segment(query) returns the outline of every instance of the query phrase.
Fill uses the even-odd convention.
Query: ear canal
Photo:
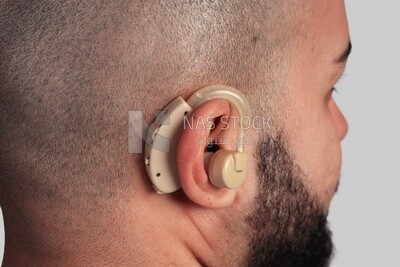
[[[226,150],[218,150],[212,157],[209,162],[208,171],[209,178],[211,183],[215,186],[221,188],[225,188],[234,189],[240,187],[244,180],[246,175],[247,167],[247,157],[246,153],[234,151]]]

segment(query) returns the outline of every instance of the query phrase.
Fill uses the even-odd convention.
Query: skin
[[[286,128],[286,139],[297,162],[305,174],[307,184],[312,191],[316,193],[323,204],[325,209],[328,210],[330,202],[334,194],[339,178],[341,162],[341,148],[340,143],[346,135],[348,130],[348,125],[331,94],[331,90],[345,70],[345,62],[335,63],[348,47],[349,39],[348,25],[343,1],[320,1],[318,11],[315,15],[314,24],[319,26],[312,28],[295,61],[292,89],[288,91],[287,111],[284,124]]]
[[[248,229],[243,221],[253,208],[259,185],[257,169],[257,143],[260,133],[251,128],[245,136],[254,142],[244,148],[249,156],[248,174],[244,183],[239,189],[233,190],[216,188],[210,182],[203,165],[204,147],[195,142],[202,137],[211,137],[235,139],[237,130],[211,131],[200,129],[187,129],[182,135],[178,149],[177,162],[183,189],[173,194],[160,196],[154,192],[145,172],[141,157],[133,158],[125,154],[121,161],[131,162],[121,175],[135,174],[135,179],[127,188],[120,200],[113,203],[113,207],[103,206],[107,212],[93,215],[89,212],[82,214],[55,209],[43,216],[38,212],[25,217],[16,212],[11,203],[3,202],[6,231],[6,244],[4,266],[30,265],[47,266],[111,265],[126,266],[134,265],[147,266],[167,265],[176,266],[234,266],[244,262],[250,251],[247,237]],[[338,183],[341,163],[340,142],[347,134],[347,123],[331,96],[331,89],[345,69],[345,62],[336,63],[348,46],[349,34],[343,0],[331,1],[312,1],[312,12],[310,16],[310,27],[302,39],[293,59],[293,64],[286,74],[289,78],[273,106],[281,107],[272,112],[276,121],[276,132],[281,131],[290,153],[304,175],[304,184],[317,200],[326,214]],[[233,112],[224,100],[214,100],[206,103],[194,111],[192,116],[213,117],[228,115]],[[193,90],[180,94],[187,99],[197,88],[216,82],[212,79],[192,85]],[[44,229],[52,238],[42,238],[39,229]],[[261,105],[253,104],[252,111],[263,110]],[[262,88],[258,88],[259,92],[244,92],[249,95],[261,93]],[[36,222],[27,229],[25,221]],[[73,205],[78,206],[80,202],[72,198]],[[87,232],[80,232],[81,228],[92,229]],[[234,149],[222,145],[220,149]],[[117,164],[110,155],[110,163]],[[38,205],[33,210],[44,209]],[[20,242],[25,239],[31,242]]]
[[[341,148],[340,143],[346,135],[348,128],[347,122],[337,106],[332,96],[332,88],[339,79],[345,68],[345,61],[338,63],[338,59],[347,51],[349,43],[349,34],[343,1],[323,1],[318,3],[311,23],[312,27],[300,47],[300,51],[294,59],[294,65],[292,73],[288,76],[292,77],[285,95],[281,98],[279,106],[287,107],[278,116],[282,118],[283,129],[283,137],[286,142],[295,164],[299,166],[303,174],[305,186],[309,189],[310,194],[317,199],[325,214],[328,213],[330,202],[337,188],[340,174],[341,158]],[[251,179],[257,176],[255,164],[258,158],[254,157],[250,160],[249,179],[237,190],[217,189],[210,184],[200,165],[188,166],[187,157],[194,157],[196,162],[202,162],[201,148],[196,150],[189,144],[194,144],[196,139],[208,133],[196,133],[192,131],[183,133],[180,149],[184,150],[178,156],[178,167],[181,171],[182,182],[184,191],[192,201],[206,208],[224,208],[222,212],[218,210],[207,216],[189,211],[193,221],[198,222],[197,227],[205,235],[208,242],[212,247],[218,244],[220,237],[209,233],[211,229],[225,230],[219,228],[227,213],[234,218],[241,210],[249,210],[258,187],[257,179]],[[210,102],[207,106],[200,107],[193,116],[221,116],[227,113],[222,102],[214,103]],[[224,259],[223,255],[227,255],[231,258],[244,252],[227,245],[228,249],[220,248],[223,253],[213,252],[217,259]],[[253,129],[245,134],[252,140],[258,140],[257,134]],[[235,132],[227,133],[222,137],[234,138]],[[256,146],[250,146],[253,155]],[[189,152],[184,147],[192,147]],[[230,250],[237,251],[231,255]],[[234,149],[228,146],[223,149]],[[203,257],[209,258],[209,255]]]
[[[288,107],[280,114],[284,126],[283,135],[292,156],[303,173],[305,186],[309,189],[311,195],[315,196],[326,215],[329,209],[329,205],[337,187],[340,174],[341,158],[341,148],[340,143],[346,135],[348,128],[347,122],[337,106],[332,96],[332,88],[339,79],[345,68],[345,62],[336,63],[348,49],[349,39],[349,34],[343,1],[319,1],[313,14],[311,30],[300,46],[300,51],[295,58],[293,72],[288,76],[292,77],[285,95],[281,100],[280,106]],[[255,164],[257,160],[254,156],[250,161],[248,180],[236,191],[221,189],[217,190],[208,183],[205,175],[199,166],[189,168],[186,160],[190,154],[193,158],[200,154],[201,150],[181,152],[183,160],[178,160],[178,167],[183,170],[183,177],[193,177],[193,179],[182,179],[184,191],[192,200],[203,207],[214,208],[225,208],[221,210],[215,210],[210,214],[193,212],[188,212],[208,242],[213,247],[218,245],[220,237],[215,235],[211,229],[218,229],[223,232],[220,226],[226,215],[236,217],[239,210],[249,210],[245,207],[252,206],[252,200],[256,193],[258,186],[257,180],[252,178],[257,176]],[[223,103],[209,103],[208,107],[199,108],[194,115],[213,116],[220,116],[224,114]],[[224,259],[223,255],[241,255],[240,246],[234,254],[229,253],[230,249],[235,251],[234,247],[228,249],[220,248],[221,254],[216,250],[210,255],[217,255],[216,259]],[[186,133],[182,134],[183,144],[181,148],[189,146],[184,142],[191,143],[204,133]],[[257,132],[250,130],[247,134],[250,139],[257,140]],[[252,152],[256,146],[250,146]],[[198,161],[202,160],[199,155]]]

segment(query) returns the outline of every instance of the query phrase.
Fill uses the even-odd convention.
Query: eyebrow
[[[351,55],[352,48],[352,44],[350,40],[348,43],[348,45],[345,51],[340,55],[336,61],[337,64],[342,64],[346,62],[349,57],[350,53]]]

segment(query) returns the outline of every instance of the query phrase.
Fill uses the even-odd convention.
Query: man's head
[[[205,1],[120,1],[109,3],[91,2],[10,3],[6,0],[0,3],[0,84],[1,173],[0,198],[5,220],[6,236],[5,263],[25,259],[52,264],[63,262],[85,263],[82,257],[105,264],[116,263],[122,265],[143,264],[190,263],[197,261],[204,265],[268,264],[272,266],[323,266],[329,258],[332,247],[326,221],[329,204],[337,187],[341,160],[340,142],[347,133],[347,123],[332,98],[332,88],[342,74],[349,51],[349,35],[343,1],[272,1],[239,2]],[[145,173],[142,154],[128,154],[128,138],[127,115],[129,110],[143,110],[148,124],[155,116],[157,110],[179,95],[186,99],[198,89],[211,84],[225,84],[237,88],[249,99],[252,116],[264,118],[268,125],[262,123],[247,130],[245,150],[249,157],[247,177],[241,187],[234,190],[217,188],[209,181],[203,159],[207,145],[197,141],[201,139],[235,140],[238,131],[234,127],[222,128],[218,119],[233,112],[232,107],[222,100],[209,101],[192,112],[196,118],[214,118],[215,129],[200,127],[184,130],[179,142],[177,164],[183,189],[168,195],[156,195]],[[234,150],[235,142],[228,142],[212,148]]]

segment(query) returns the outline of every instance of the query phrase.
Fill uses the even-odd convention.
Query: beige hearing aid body
[[[213,85],[201,89],[192,95],[186,103],[181,96],[173,100],[160,112],[155,120],[148,129],[144,158],[146,170],[155,190],[160,194],[171,193],[177,190],[181,187],[176,161],[176,152],[178,144],[183,128],[184,118],[188,115],[196,108],[205,102],[214,99],[222,99],[227,101],[231,107],[235,109],[240,117],[249,116],[249,105],[245,96],[239,91],[231,87],[220,85]],[[237,151],[223,150],[219,150],[208,160],[208,175],[211,182],[216,187],[233,189],[239,187],[242,183],[245,177],[247,168],[247,155],[243,152],[244,144],[244,139],[245,125],[240,125],[239,130]]]

